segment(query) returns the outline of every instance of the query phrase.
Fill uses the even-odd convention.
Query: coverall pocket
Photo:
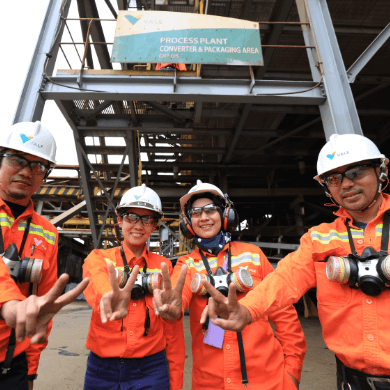
[[[93,312],[93,316],[96,317],[91,322],[95,324],[99,329],[99,331],[101,331],[109,333],[121,333],[122,321],[122,320],[109,321],[109,319],[104,325],[101,321],[100,314]]]
[[[315,267],[317,283],[317,294],[318,304],[330,306],[345,306],[350,303],[352,296],[352,292],[351,288],[347,285],[329,281],[326,275],[326,262],[316,262]]]

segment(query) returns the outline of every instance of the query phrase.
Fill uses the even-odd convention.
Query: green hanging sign
[[[113,48],[111,62],[128,63],[182,63],[240,65],[263,65],[263,60],[260,41],[259,23],[236,19],[210,15],[157,11],[119,11]]]

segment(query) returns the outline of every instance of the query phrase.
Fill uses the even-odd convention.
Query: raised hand
[[[163,277],[164,289],[162,290],[155,289],[153,292],[153,303],[156,316],[159,315],[163,318],[173,321],[177,320],[180,316],[182,312],[182,292],[185,282],[187,271],[187,265],[183,265],[181,269],[179,277],[175,288],[172,288],[171,280],[169,274],[166,264],[163,261],[161,264],[162,275]]]
[[[251,315],[248,309],[238,303],[235,284],[231,283],[229,286],[229,290],[228,297],[226,297],[205,280],[201,280],[204,286],[210,295],[209,302],[202,314],[200,322],[203,323],[206,321],[208,315],[212,323],[226,330],[240,331],[251,322]]]
[[[68,274],[62,274],[51,290],[45,295],[40,297],[32,295],[23,301],[11,301],[3,304],[1,310],[1,314],[8,326],[15,328],[16,333],[16,337],[19,342],[23,341],[26,336],[30,338],[32,344],[38,343],[42,343],[46,340],[49,322],[54,315],[64,306],[74,301],[85,289],[90,281],[87,277],[74,289],[61,296],[61,294],[65,287],[69,278]]]
[[[100,302],[100,306],[101,320],[104,325],[107,321],[108,318],[111,321],[122,319],[126,317],[128,312],[127,309],[131,296],[131,292],[136,281],[139,269],[138,265],[134,267],[128,280],[124,288],[120,289],[116,274],[115,268],[112,263],[108,263],[109,279],[112,290],[103,295]]]

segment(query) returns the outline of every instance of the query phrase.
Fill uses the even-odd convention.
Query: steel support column
[[[364,67],[372,58],[390,37],[390,22],[367,48],[347,71],[348,79],[350,83],[353,83],[359,73]]]
[[[306,46],[316,46],[316,49],[307,49],[307,52],[312,74],[314,80],[317,81],[323,80],[323,85],[327,99],[319,106],[325,134],[327,141],[332,134],[363,134],[354,100],[332,22],[327,5],[326,0],[296,0],[300,19],[301,22],[311,24],[302,26]]]
[[[137,156],[136,149],[136,145],[134,141],[134,132],[130,130],[126,130],[126,137],[125,139],[126,143],[129,147],[128,152],[129,164],[130,184],[130,188],[137,186],[138,177],[137,162],[136,160]]]
[[[86,203],[88,215],[90,222],[91,233],[94,246],[96,249],[99,248],[97,229],[99,224],[97,216],[94,212],[97,208],[96,203],[92,198],[94,193],[93,188],[90,184],[91,177],[90,170],[86,163],[82,154],[79,148],[76,148],[79,165],[79,169],[82,185],[84,196]],[[85,146],[84,137],[80,136],[79,132],[73,122],[69,116],[68,112],[64,105],[65,104],[70,104],[67,102],[59,102],[58,100],[57,104],[64,117],[67,121],[71,128],[72,128],[76,144],[79,143]]]
[[[46,74],[51,75],[53,71],[59,48],[59,44],[64,27],[63,18],[67,17],[71,1],[57,0],[50,0],[42,26],[28,71],[19,102],[12,123],[40,120],[43,112],[45,101],[40,92],[44,82],[44,64],[47,59]],[[50,51],[50,59],[46,56]]]

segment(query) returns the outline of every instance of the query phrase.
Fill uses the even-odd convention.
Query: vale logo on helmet
[[[31,144],[39,148],[42,148],[43,146],[42,144],[38,144],[38,143],[32,141],[31,140],[35,137],[29,137],[24,134],[25,133],[20,133],[20,137],[21,137],[23,143],[25,143],[29,141],[30,141],[32,142],[31,143]]]
[[[347,151],[336,154],[336,151],[331,154],[328,154],[326,157],[332,161],[335,156],[339,157],[344,156],[349,154],[349,151]]]

